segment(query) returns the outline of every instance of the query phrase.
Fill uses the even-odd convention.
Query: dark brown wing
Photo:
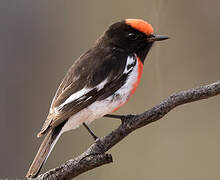
[[[127,55],[120,50],[117,50],[113,48],[99,49],[101,48],[93,48],[93,50],[88,51],[85,55],[81,56],[73,65],[68,72],[63,81],[59,87],[52,103],[50,111],[48,116],[40,132],[38,133],[38,137],[42,135],[50,129],[55,127],[76,113],[87,107],[97,100],[106,98],[111,95],[121,87],[125,82],[127,78],[128,74],[123,74],[127,59]],[[85,87],[91,90],[87,92],[73,101],[66,104],[64,102],[71,96],[75,94]],[[98,85],[107,79],[105,86],[101,89],[97,88]],[[63,107],[62,104],[65,104]]]

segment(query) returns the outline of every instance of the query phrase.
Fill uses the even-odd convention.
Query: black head
[[[155,41],[164,40],[169,38],[166,36],[154,35],[152,26],[145,21],[138,19],[127,19],[113,24],[112,24],[105,33],[103,38],[105,39],[105,42],[112,46],[120,48],[128,52],[129,54],[136,53],[139,58],[143,61]]]

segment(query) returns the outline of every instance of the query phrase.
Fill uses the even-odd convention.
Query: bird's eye
[[[128,36],[128,38],[132,40],[136,40],[138,38],[138,34],[131,32],[133,33],[129,33]]]

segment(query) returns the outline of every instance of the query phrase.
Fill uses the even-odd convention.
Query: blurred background
[[[116,113],[121,114],[140,113],[155,105],[171,94],[183,90],[214,82],[220,79],[220,52],[219,48],[220,34],[220,14],[219,9],[220,1],[216,0],[209,1],[205,0],[186,1],[160,0],[118,1],[90,1],[70,0],[64,1],[56,0],[50,1],[40,0],[36,1],[22,0],[0,0],[0,7],[0,146],[0,178],[22,178],[26,173],[37,151],[42,140],[35,137],[46,117],[50,104],[58,86],[65,74],[76,58],[86,51],[111,23],[127,18],[140,18],[149,21],[153,26],[156,33],[169,35],[172,39],[162,42],[156,43],[145,62],[143,77],[140,85],[136,93],[126,105]],[[136,131],[110,150],[114,159],[114,163],[100,167],[77,177],[78,180],[117,179],[184,180],[218,180],[220,176],[220,145],[219,141],[220,133],[220,96],[177,107],[161,120]],[[89,147],[93,141],[84,128],[78,128],[77,130],[66,133],[61,137],[43,169],[42,172],[55,167],[79,154]],[[92,123],[91,127],[98,136],[104,136],[119,125],[120,121],[107,118],[102,118]]]

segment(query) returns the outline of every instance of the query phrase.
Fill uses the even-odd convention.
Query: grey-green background
[[[149,21],[153,26],[156,33],[168,35],[173,38],[165,42],[157,42],[147,58],[141,83],[136,93],[126,105],[117,112],[117,114],[140,113],[155,105],[172,93],[220,80],[220,50],[219,46],[220,36],[220,1],[214,0],[175,1],[171,0],[109,1],[55,0],[51,1],[45,0],[32,1],[28,0],[0,0],[0,121],[0,178],[20,178],[24,176],[42,140],[37,138],[36,134],[40,129],[47,114],[53,96],[68,68],[78,56],[85,52],[110,24],[116,21],[127,18],[141,18]],[[133,133],[119,144],[110,150],[114,158],[114,163],[90,171],[76,178],[80,180],[88,179],[92,180],[103,179],[107,180],[120,179],[132,180],[137,179],[162,180],[220,180],[220,117],[220,96],[209,99],[178,107],[161,120]],[[84,128],[78,128],[77,130],[66,133],[61,137],[42,171],[55,167],[82,152],[93,142]],[[98,136],[103,136],[119,125],[119,121],[107,118],[102,118],[94,122],[91,126]]]

